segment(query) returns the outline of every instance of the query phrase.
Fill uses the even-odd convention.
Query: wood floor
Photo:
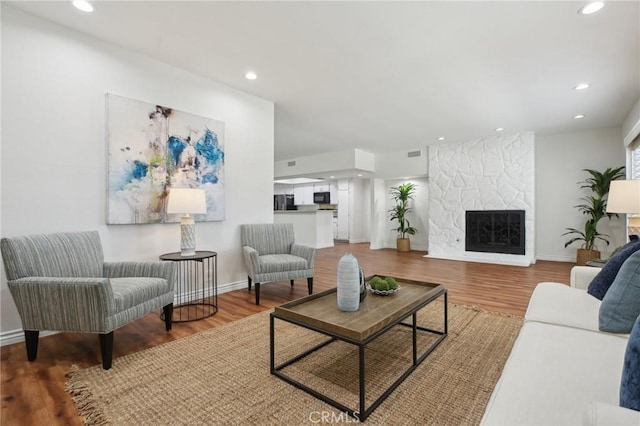
[[[370,251],[367,244],[340,244],[333,248],[319,250],[317,255],[314,292],[335,287],[336,269],[339,258],[348,251],[354,254],[367,275],[379,274],[440,283],[448,288],[450,303],[477,305],[485,309],[523,315],[534,287],[539,282],[550,281],[568,283],[572,263],[549,262],[541,261],[531,267],[526,268],[441,260],[424,258],[422,252],[397,253],[394,249]],[[64,389],[66,373],[73,363],[82,368],[101,363],[97,336],[88,334],[61,333],[40,339],[37,361],[27,362],[24,343],[1,347],[1,415],[0,422],[3,426],[16,425],[82,425],[72,401]],[[174,340],[254,314],[307,294],[306,280],[298,280],[293,288],[287,282],[271,283],[261,287],[261,306],[254,305],[254,294],[243,289],[219,295],[219,311],[215,316],[195,322],[174,324],[171,332],[167,334],[156,312],[115,331],[114,367],[119,357]],[[219,266],[224,267],[224,259],[219,259]]]

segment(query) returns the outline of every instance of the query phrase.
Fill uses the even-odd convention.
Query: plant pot
[[[397,241],[397,251],[402,252],[407,252],[411,250],[410,245],[410,239],[408,238],[398,238]]]
[[[600,251],[583,249],[578,249],[577,252],[577,262],[576,260],[577,265],[586,265],[586,263],[592,260],[600,259],[601,254]]]

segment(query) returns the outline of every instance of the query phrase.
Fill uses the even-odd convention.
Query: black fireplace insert
[[[478,210],[466,212],[465,250],[467,251],[525,255],[525,210]]]

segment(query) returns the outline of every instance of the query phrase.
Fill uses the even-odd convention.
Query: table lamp
[[[611,182],[607,202],[607,213],[613,213],[640,214],[640,180],[615,180]],[[631,240],[631,235],[637,235],[637,227],[640,226],[640,218],[636,217],[629,217],[628,230]]]
[[[195,226],[194,217],[189,214],[206,214],[206,198],[205,191],[201,189],[185,188],[170,188],[167,209],[167,213],[176,213],[183,214],[181,221],[181,256],[193,256],[196,254],[195,249]]]

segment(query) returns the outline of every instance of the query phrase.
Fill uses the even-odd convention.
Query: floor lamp
[[[183,214],[181,221],[181,256],[193,256],[196,254],[195,231],[195,226],[194,217],[189,214],[206,214],[206,198],[205,191],[201,189],[183,188],[172,188],[169,192],[169,196],[167,208],[167,213],[176,213]]]
[[[607,202],[607,213],[622,213],[635,215],[640,214],[640,180],[615,180],[611,182]],[[638,239],[638,234],[640,230],[640,217],[633,216],[628,218],[628,231],[630,240]]]

